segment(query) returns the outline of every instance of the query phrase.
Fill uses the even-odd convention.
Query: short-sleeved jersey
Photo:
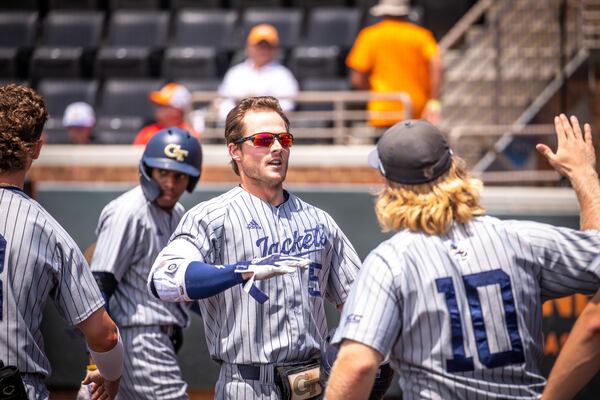
[[[160,325],[177,324],[184,327],[187,323],[188,317],[179,304],[164,302],[151,296],[146,289],[147,278],[153,263],[158,254],[167,243],[185,211],[179,202],[169,214],[154,203],[147,200],[142,191],[141,187],[137,186],[109,203],[102,211],[96,231],[97,241],[91,264],[92,271],[113,273],[118,283],[115,293],[111,298],[109,308],[111,316],[119,326]]]
[[[309,258],[313,262],[307,269],[255,283],[270,298],[263,305],[257,302],[238,285],[199,302],[204,323],[208,348],[213,359],[233,363],[251,364],[286,363],[313,358],[318,354],[321,341],[327,334],[327,324],[324,308],[324,297],[336,304],[343,304],[360,267],[360,261],[350,242],[328,214],[290,194],[285,202],[278,206],[273,206],[250,194],[239,186],[220,196],[200,204],[188,211],[173,235],[172,240],[187,240],[197,247],[205,263],[217,265],[230,265],[275,253],[280,253]]]
[[[543,350],[542,319],[542,301],[579,292],[592,293],[598,289],[600,282],[600,233],[596,231],[581,232],[532,222],[499,220],[491,217],[479,217],[464,225],[455,223],[446,236],[432,236],[403,230],[377,247],[367,258],[343,312],[334,343],[346,338],[363,343],[390,357],[406,399],[521,399],[538,398],[545,383],[540,367]]]
[[[44,352],[44,344],[40,326],[48,297],[53,300],[59,312],[69,324],[76,325],[87,319],[94,312],[103,306],[104,302],[90,270],[81,252],[73,240],[58,223],[40,205],[18,189],[4,187],[0,187],[0,357],[5,365],[14,365],[23,373],[34,373],[48,376],[51,370],[49,362]]]
[[[427,101],[431,96],[430,61],[438,51],[438,47],[434,37],[431,32],[410,22],[398,21],[390,19],[385,19],[377,24],[364,28],[358,35],[346,61],[348,67],[362,73],[368,74],[371,87],[374,92],[396,92],[403,91],[410,95],[412,102],[412,118],[419,118]],[[399,102],[378,100],[369,102],[368,107],[369,111],[403,111],[403,104]],[[390,126],[398,120],[372,118],[371,123],[375,126]]]

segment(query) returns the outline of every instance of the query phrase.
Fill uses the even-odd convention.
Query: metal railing
[[[302,91],[295,97],[289,99],[295,102],[296,111],[287,112],[291,128],[296,138],[300,140],[321,140],[328,141],[334,144],[346,144],[370,142],[381,133],[368,123],[370,119],[394,119],[399,120],[410,118],[412,114],[412,105],[409,95],[403,92],[377,93],[366,91]],[[223,131],[224,121],[219,116],[216,100],[220,98],[217,92],[193,92],[192,99],[196,109],[190,114],[190,121],[193,126],[199,126],[204,140],[212,141],[223,140]],[[366,110],[366,104],[373,100],[384,100],[402,103],[402,111],[388,111],[374,112]]]

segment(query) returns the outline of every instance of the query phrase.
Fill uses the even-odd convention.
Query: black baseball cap
[[[452,152],[443,134],[438,128],[423,120],[406,120],[397,123],[388,129],[379,140],[376,147],[369,155],[369,164],[374,168],[379,170],[383,176],[392,181],[403,184],[418,184],[430,182],[438,178],[448,170],[452,163]]]

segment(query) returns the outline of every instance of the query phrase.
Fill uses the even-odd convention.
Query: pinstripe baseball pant
[[[124,369],[117,398],[119,400],[164,399],[188,399],[187,392],[187,384],[182,380],[180,368],[171,342],[168,336],[162,332],[160,326],[136,326],[119,328],[125,349]]]

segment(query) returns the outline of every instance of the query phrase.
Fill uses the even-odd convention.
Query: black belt
[[[242,364],[236,364],[237,367],[241,377],[245,380],[260,380],[260,367],[252,365]]]

